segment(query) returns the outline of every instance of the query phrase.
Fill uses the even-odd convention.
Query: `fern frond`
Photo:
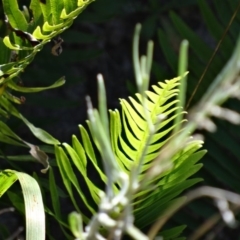
[[[25,12],[20,10],[18,4],[18,0],[3,0],[3,6],[6,17],[6,21],[10,29],[10,34],[2,39],[0,39],[0,50],[1,54],[0,69],[0,84],[3,83],[11,82],[13,78],[23,71],[26,66],[31,63],[37,53],[42,49],[44,45],[70,27],[74,20],[93,0],[82,1],[84,0],[72,1],[57,0],[42,1],[32,0],[30,4],[29,9],[25,8]],[[32,14],[31,19],[29,19],[30,9]],[[16,57],[12,58],[13,53]],[[15,84],[9,84],[10,87]],[[13,51],[9,51],[10,48]]]
[[[150,134],[144,114],[141,95],[136,94],[138,101],[130,97],[130,103],[122,98],[120,102],[122,109],[122,119],[118,123],[123,130],[122,131],[126,134],[128,141],[123,140],[123,138],[119,133],[117,139],[115,133],[112,139],[112,145],[118,160],[124,163],[125,166],[130,170],[133,164],[131,163],[138,164]],[[173,124],[169,129],[164,129],[164,126],[177,116],[168,117],[176,110],[173,106],[176,102],[172,98],[176,96],[178,91],[176,88],[179,84],[180,78],[176,78],[164,83],[159,83],[160,86],[153,86],[153,91],[147,91],[146,93],[148,98],[147,107],[154,125],[158,125],[156,129],[159,130],[152,138],[145,157],[146,163],[156,158],[162,144],[159,140],[166,136],[175,126]],[[158,124],[158,116],[160,115],[164,116],[165,120]],[[167,100],[171,103],[166,104]],[[112,122],[116,124],[116,120]],[[109,115],[113,114],[111,111]],[[112,129],[116,127],[111,127]],[[123,126],[121,126],[122,122]]]
[[[43,49],[44,45],[70,27],[74,20],[93,0],[89,0],[85,1],[81,0],[73,0],[69,1],[63,0],[54,0],[44,1],[32,0],[29,7],[30,8],[24,7],[22,11],[19,9],[18,0],[2,0],[6,20],[5,21],[9,28],[8,35],[0,39],[0,115],[6,117],[11,114],[23,120],[35,136],[45,143],[58,144],[58,141],[48,134],[43,130],[36,128],[13,107],[11,103],[12,102],[19,104],[23,104],[25,100],[24,96],[19,98],[14,96],[8,92],[7,88],[21,92],[37,92],[61,86],[65,83],[65,78],[63,77],[48,87],[41,87],[35,88],[19,86],[14,79],[17,76],[31,63],[37,53]],[[56,49],[61,48],[61,41],[52,48]]]
[[[161,149],[172,137],[171,133],[175,126],[171,125],[176,117],[176,108],[178,89],[177,87],[181,78],[177,77],[154,86],[152,91],[147,91],[147,107],[153,123],[156,127],[156,131],[149,140],[150,134],[144,112],[142,102],[143,98],[140,94],[136,94],[136,98],[129,97],[128,101],[123,99],[120,100],[121,108],[121,115],[118,110],[110,111],[110,135],[112,148],[119,166],[123,170],[129,175],[133,166],[139,164],[139,160],[143,155],[144,163],[139,179],[143,179],[145,173],[149,168],[152,161],[158,156]],[[136,216],[136,223],[141,228],[149,224],[157,218],[165,209],[166,205],[170,204],[180,194],[187,188],[199,182],[202,179],[187,179],[201,168],[202,164],[196,164],[206,151],[198,151],[202,145],[201,141],[194,140],[189,142],[185,148],[175,154],[171,160],[173,168],[154,179],[152,189],[143,189],[135,194],[133,203]],[[99,191],[101,191],[89,178],[86,173],[88,166],[87,158],[92,163],[103,182],[106,182],[107,178],[103,171],[98,165],[96,155],[88,133],[81,125],[80,130],[83,142],[83,146],[74,135],[72,145],[63,144],[64,148],[60,146],[56,148],[56,156],[60,172],[67,168],[62,166],[63,162],[69,162],[79,170],[89,189],[92,198],[94,202],[98,203],[100,199]],[[62,172],[62,177],[69,194],[73,194],[71,186],[77,188],[76,184],[67,176]],[[154,209],[155,213],[151,219],[147,218],[149,215],[147,213],[154,204],[159,207]],[[159,115],[166,117],[159,123]],[[98,144],[93,137],[93,142],[98,149]],[[87,206],[91,212],[92,207],[89,206],[90,199]],[[145,216],[146,221],[142,221],[142,216]],[[115,191],[119,191],[116,185]],[[85,202],[84,198],[81,195],[83,202]],[[184,112],[179,113],[184,115]]]

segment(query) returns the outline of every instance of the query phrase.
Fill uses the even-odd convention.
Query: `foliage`
[[[229,1],[211,1],[211,4],[206,1],[197,1],[199,15],[203,18],[206,29],[204,35],[200,32],[196,32],[189,22],[187,24],[175,10],[170,12],[169,16],[161,18],[161,27],[156,30],[159,44],[166,60],[172,72],[177,72],[177,62],[178,56],[175,47],[182,38],[188,39],[190,47],[189,57],[191,60],[188,68],[190,72],[188,82],[186,97],[189,103],[190,96],[194,96],[188,108],[198,102],[223,66],[232,53],[239,34],[239,13],[233,18],[234,14],[238,13],[239,5],[238,1],[233,0]],[[205,146],[208,150],[208,154],[204,156],[202,162],[204,166],[197,175],[203,177],[204,184],[233,190],[239,193],[239,188],[237,182],[239,182],[239,171],[236,167],[239,163],[238,157],[239,155],[239,149],[238,145],[239,139],[237,132],[239,131],[239,126],[216,119],[216,131],[210,134],[207,132],[203,133],[205,138]],[[180,224],[183,217],[186,221],[189,233],[195,230],[200,223],[211,216],[215,210],[206,200],[201,202],[193,203],[188,206],[188,210],[175,215],[174,220]],[[233,109],[239,112],[239,102],[234,99],[229,99],[224,105]],[[214,54],[215,48],[220,42],[220,45],[215,56],[211,62],[210,57]],[[157,71],[160,66],[156,63],[156,70],[152,69],[157,75]],[[192,217],[198,215],[198,219]],[[199,83],[199,86],[195,92],[196,87]]]
[[[122,104],[122,125],[114,113],[110,111],[110,127],[111,139],[108,135],[108,122],[106,112],[104,108],[105,101],[101,77],[99,81],[99,111],[93,110],[90,102],[88,102],[89,125],[93,140],[101,154],[105,171],[107,175],[106,194],[100,194],[102,200],[96,199],[96,189],[94,185],[90,186],[89,180],[86,175],[86,166],[84,149],[93,149],[84,130],[80,128],[84,133],[83,139],[84,147],[73,136],[73,149],[69,145],[64,144],[68,154],[78,169],[83,175],[91,192],[92,198],[96,201],[99,208],[98,212],[89,223],[86,229],[78,232],[75,236],[81,239],[98,238],[100,227],[108,228],[108,234],[117,237],[117,232],[113,229],[118,229],[120,236],[125,232],[135,239],[149,239],[144,235],[136,232],[134,222],[141,229],[145,227],[161,214],[163,219],[156,223],[154,228],[148,233],[151,240],[157,232],[173,210],[175,205],[184,205],[192,197],[187,198],[172,199],[195,181],[183,182],[178,185],[180,178],[184,180],[197,171],[198,166],[189,167],[196,163],[204,152],[199,152],[194,155],[190,149],[197,145],[193,145],[189,148],[189,136],[197,128],[204,128],[209,131],[215,131],[215,126],[208,116],[217,116],[233,123],[240,123],[240,117],[237,113],[217,106],[229,97],[235,97],[240,85],[236,80],[239,69],[238,65],[240,48],[240,42],[232,57],[197,106],[189,114],[189,121],[180,132],[173,131],[174,135],[165,141],[162,149],[161,144],[155,149],[151,141],[154,135],[164,121],[158,125],[155,113],[165,116],[163,111],[154,111],[155,103],[165,102],[175,92],[171,92],[171,87],[177,79],[161,84],[162,89],[153,86],[155,93],[145,91],[149,77],[148,72],[149,54],[147,58],[143,55],[139,63],[137,51],[138,44],[134,41],[134,59],[137,85],[142,95],[137,95],[138,102],[130,97],[131,105],[125,101]],[[71,183],[80,191],[66,155],[60,147],[56,151],[58,165],[62,170],[62,176],[69,193],[72,195]],[[154,191],[151,188],[151,194],[147,189],[149,182],[145,179],[152,181],[158,186],[163,186]],[[133,199],[136,222],[133,221],[131,203]],[[122,126],[129,142],[126,143],[121,134]],[[161,149],[152,158],[149,156],[157,149]],[[138,197],[136,203],[134,194],[136,190],[133,186],[138,186],[136,193]],[[67,174],[72,172],[72,176],[66,182]],[[183,72],[180,67],[185,65],[180,61],[179,73]],[[180,87],[180,94],[184,94],[184,87]],[[120,190],[116,192],[114,186],[115,182]],[[173,129],[179,129],[177,125],[171,124]],[[81,161],[85,162],[85,166],[78,165]],[[95,167],[97,160],[91,158]],[[83,160],[77,159],[77,155],[82,156]],[[89,221],[83,214],[83,221]],[[179,107],[171,111],[179,112]],[[175,229],[167,233],[173,235]],[[86,152],[90,158],[94,156],[91,150],[91,156]],[[101,177],[103,173],[97,169]],[[88,205],[88,209],[92,212],[92,208]],[[118,209],[122,209],[121,217]],[[181,119],[176,122],[181,125]],[[167,109],[160,105],[160,109]],[[125,187],[124,182],[130,184]],[[144,195],[143,202],[140,196]],[[146,133],[147,139],[143,140]],[[127,170],[131,170],[125,176]],[[166,207],[170,210],[165,212]],[[175,114],[173,118],[179,117]],[[203,194],[210,194],[203,191]],[[170,106],[175,102],[170,102]],[[167,133],[169,129],[163,131]],[[134,160],[129,162],[129,158]],[[159,175],[161,180],[158,182]],[[214,198],[218,195],[213,194]],[[127,226],[123,223],[128,222]]]
[[[202,165],[197,163],[204,154],[204,150],[196,151],[201,147],[202,141],[196,140],[189,141],[189,137],[197,127],[204,127],[208,130],[214,130],[214,125],[207,115],[225,118],[231,122],[238,123],[240,117],[232,111],[217,107],[228,97],[235,96],[238,88],[234,73],[232,78],[227,80],[228,85],[221,84],[227,79],[219,75],[213,88],[206,94],[201,103],[190,114],[189,123],[182,128],[184,122],[181,108],[184,107],[185,81],[184,70],[186,66],[179,70],[178,75],[182,76],[153,86],[153,90],[145,93],[148,85],[151,62],[151,54],[147,51],[147,60],[143,56],[140,61],[135,48],[135,72],[139,94],[126,100],[121,99],[121,115],[118,110],[109,111],[110,123],[108,120],[104,87],[99,75],[99,112],[93,109],[88,98],[89,132],[81,125],[80,128],[82,142],[78,140],[76,136],[72,136],[72,146],[66,143],[59,145],[59,141],[43,130],[34,126],[16,109],[10,101],[20,104],[24,102],[24,97],[17,98],[10,93],[11,90],[22,92],[36,92],[60,86],[64,83],[65,79],[61,78],[49,87],[27,88],[18,85],[16,78],[34,58],[37,52],[41,51],[44,45],[52,39],[54,45],[51,52],[57,56],[62,50],[62,40],[58,35],[71,25],[74,19],[91,1],[78,1],[78,6],[75,1],[36,1],[32,0],[30,6],[33,16],[32,21],[30,12],[26,7],[19,11],[17,1],[11,1],[3,0],[3,6],[7,17],[6,21],[9,26],[8,33],[0,42],[1,60],[0,76],[1,92],[0,96],[1,114],[5,117],[11,114],[20,119],[26,124],[35,136],[44,142],[55,146],[56,163],[60,171],[65,186],[75,208],[81,215],[73,213],[70,217],[70,226],[75,237],[82,238],[101,235],[105,236],[109,233],[115,234],[114,229],[118,229],[122,235],[126,232],[136,239],[145,239],[143,234],[136,228],[134,224],[142,230],[147,227],[160,216],[165,217],[165,209],[180,202],[184,202],[184,198],[178,197],[183,191],[199,181],[199,178],[188,179],[200,169]],[[4,119],[1,123],[0,141],[10,144],[29,147],[31,155],[45,166],[42,172],[49,170],[48,156],[36,146],[27,142],[14,133],[6,124]],[[59,202],[61,192],[56,183],[52,168],[50,168],[49,175],[48,189],[51,193],[53,212],[45,205],[45,211],[59,222],[66,238],[71,239]],[[171,13],[171,19],[175,26],[183,36],[190,40],[190,44],[199,55],[199,59],[206,60],[211,56],[211,52],[206,45],[202,44],[186,26],[176,14]],[[165,33],[159,29],[159,41],[173,70],[177,70],[177,63],[176,54],[171,51],[166,35],[172,37],[173,26],[165,22],[166,29]],[[179,238],[185,226],[179,226],[159,233],[167,239]],[[209,24],[215,21],[213,14],[209,11],[204,1],[198,1],[203,13]],[[103,15],[95,15],[93,21],[100,21],[104,18],[108,19],[112,13],[99,2],[95,8],[102,8]],[[89,165],[93,166],[103,183],[97,185],[88,175]],[[224,43],[224,60],[229,59],[230,52],[228,47],[231,43],[227,37]],[[218,39],[222,29],[213,24],[208,26]],[[89,212],[83,213],[75,194],[75,189]],[[200,73],[197,64],[190,60],[190,68],[196,76]],[[237,68],[236,63],[239,51],[237,47],[236,53],[228,64]],[[90,198],[79,180],[80,172],[90,194]],[[145,27],[157,20],[156,15],[145,22]],[[150,4],[153,10],[157,9],[158,1],[152,0]],[[219,60],[215,60],[214,65],[218,71],[222,66]],[[111,1],[105,1],[108,6],[118,6]],[[83,230],[81,216],[88,227]],[[97,151],[101,154],[103,161],[102,168]],[[106,192],[104,193],[99,185],[106,185]],[[225,68],[224,77],[229,75],[229,69]],[[198,44],[202,48],[197,49],[194,44]],[[152,72],[156,73],[156,62]],[[104,219],[99,218],[104,211]],[[178,96],[180,90],[179,101],[174,99]],[[52,152],[49,148],[43,147],[43,149]],[[8,194],[12,200],[14,195]],[[180,65],[185,61],[180,60]],[[159,174],[154,173],[155,169]],[[164,169],[159,170],[159,166]]]
[[[17,209],[23,212],[25,207],[26,225],[26,239],[36,239],[40,240],[45,239],[45,220],[44,207],[41,192],[38,184],[36,180],[32,177],[25,173],[19,172],[12,170],[5,170],[0,172],[0,196],[2,196],[11,186],[15,181],[19,180],[22,189],[22,193],[24,198],[24,206],[20,206],[19,203],[16,203]],[[5,238],[2,235],[1,238]],[[14,198],[14,194],[12,197]]]
[[[1,63],[0,67],[1,101],[1,113],[5,116],[11,114],[23,120],[37,138],[49,144],[57,144],[59,142],[44,131],[36,128],[14,109],[9,100],[20,104],[25,100],[22,98],[18,99],[9,93],[5,88],[10,88],[16,91],[25,92],[36,92],[60,86],[64,84],[65,81],[63,77],[49,87],[35,88],[27,88],[17,85],[13,78],[25,69],[27,65],[31,63],[37,53],[42,49],[45,44],[58,35],[71,25],[73,21],[91,1],[85,1],[79,0],[78,2],[72,1],[49,1],[45,2],[39,1],[31,1],[30,8],[33,15],[31,18],[27,7],[24,8],[24,11],[20,11],[16,0],[9,1],[7,0],[3,2],[4,11],[6,15],[6,23],[10,29],[10,33],[2,39],[0,39]],[[52,49],[52,53],[56,55],[61,53],[61,39],[57,39]]]
[[[91,1],[46,1],[31,1],[29,9],[24,6],[23,11],[19,10],[18,3],[16,0],[3,0],[2,2],[5,15],[5,21],[8,28],[5,37],[0,39],[0,50],[1,54],[0,59],[0,114],[7,119],[10,114],[22,120],[36,137],[48,144],[57,144],[60,142],[43,130],[37,128],[18,112],[11,102],[21,104],[25,101],[24,97],[17,98],[10,93],[8,89],[21,92],[37,92],[61,86],[65,81],[63,77],[52,85],[48,87],[30,88],[19,86],[14,78],[20,74],[32,61],[37,53],[42,49],[45,44],[61,33],[72,24],[73,21]],[[6,192],[16,179],[19,178],[23,191],[26,219],[26,239],[45,239],[45,218],[41,193],[38,185],[34,179],[26,174],[15,171],[1,172],[1,195]],[[0,130],[0,141],[10,144],[30,147],[30,153],[34,158],[42,163],[47,168],[41,171],[44,172],[49,168],[48,156],[36,146],[25,141],[15,134],[6,124],[3,120],[0,120],[1,129]],[[62,41],[59,37],[52,49],[52,53],[56,55],[61,53],[61,45]],[[17,209],[24,211],[22,207],[15,203]],[[31,220],[37,216],[39,217],[34,221]],[[13,199],[13,195],[9,197]]]
[[[169,133],[176,127],[173,122],[177,115],[172,113],[176,110],[175,104],[177,100],[173,100],[176,96],[180,78],[176,78],[163,83],[159,83],[160,86],[153,86],[154,91],[148,91],[147,95],[149,98],[147,105],[149,106],[148,110],[151,115],[151,120],[157,127],[156,131],[153,136],[149,133],[148,124],[144,116],[144,112],[141,95],[137,94],[137,101],[130,97],[130,103],[125,100],[121,100],[122,113],[121,116],[118,110],[110,111],[110,123],[111,144],[114,154],[114,158],[120,169],[119,170],[129,175],[132,169],[140,164],[142,158],[143,160],[141,172],[138,176],[139,181],[143,181],[146,172],[150,167],[152,162],[159,154],[158,149],[161,149],[171,139]],[[173,167],[167,172],[165,172],[154,179],[156,182],[154,192],[151,188],[136,193],[134,199],[136,199],[135,207],[135,211],[138,227],[142,228],[152,223],[173,199],[183,191],[200,180],[196,179],[186,180],[201,168],[202,164],[196,164],[205,153],[203,150],[195,153],[202,145],[201,141],[191,141],[186,147],[182,149],[173,156],[172,161]],[[79,184],[72,168],[77,168],[84,178],[96,207],[100,202],[99,193],[100,189],[87,177],[87,158],[91,161],[103,182],[106,183],[107,177],[99,167],[93,147],[87,132],[83,126],[79,126],[83,144],[78,141],[77,137],[73,134],[72,141],[72,146],[63,142],[63,148],[59,146],[55,149],[57,161],[65,186],[75,206],[79,211],[72,192],[72,185],[75,188],[91,213],[95,213],[96,209],[89,205],[90,200],[86,198]],[[101,145],[93,134],[94,143],[103,156]],[[159,115],[167,117],[159,124],[157,124]],[[88,222],[87,217],[83,217],[84,222]],[[171,127],[165,128],[169,122]],[[159,207],[154,208],[153,202]],[[149,210],[154,209],[154,214]],[[90,130],[94,127],[90,125]],[[123,138],[125,133],[126,139]],[[115,191],[119,192],[116,187]]]

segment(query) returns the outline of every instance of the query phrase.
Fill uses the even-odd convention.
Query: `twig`
[[[157,220],[153,226],[151,228],[148,233],[149,240],[154,239],[154,238],[169,218],[181,208],[192,201],[198,198],[203,197],[209,197],[215,199],[219,199],[226,200],[230,202],[239,206],[240,206],[240,195],[232,192],[212,187],[210,187],[204,186],[206,187],[201,187],[188,193],[185,198],[183,198],[178,201],[168,209],[166,211],[165,215],[161,216],[161,218]]]
[[[191,234],[188,240],[196,240],[200,239],[203,235],[211,229],[212,229],[215,224],[217,224],[217,222],[221,220],[221,216],[218,212],[217,214],[215,214],[208,219],[199,227],[198,227],[196,231]],[[237,214],[240,210],[240,206],[235,206],[230,209]]]
[[[6,239],[7,240],[14,240],[22,231],[23,233],[24,228],[23,227],[19,227],[13,234]]]
[[[194,90],[186,106],[186,108],[187,110],[189,106],[193,98],[193,97],[198,89],[207,71],[215,56],[227,33],[230,27],[240,8],[240,1],[239,3],[229,22],[226,29],[225,30],[214,51],[211,57],[208,62],[206,67],[203,72]]]

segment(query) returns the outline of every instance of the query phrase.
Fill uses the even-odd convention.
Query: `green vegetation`
[[[147,9],[149,15],[143,22],[142,28],[143,39],[157,36],[159,44],[155,46],[157,52],[161,47],[171,71],[179,77],[159,82],[168,75],[163,67],[153,59],[153,41],[148,42],[146,55],[139,56],[139,43],[141,24],[136,25],[133,42],[133,66],[136,82],[136,88],[128,81],[129,90],[139,92],[126,99],[120,99],[120,109],[108,110],[105,85],[102,74],[97,74],[98,86],[98,110],[93,107],[90,97],[86,97],[88,119],[85,127],[79,124],[81,139],[73,134],[71,143],[63,143],[21,113],[21,106],[25,101],[25,97],[14,96],[19,93],[35,93],[62,86],[65,82],[64,76],[48,87],[24,87],[19,82],[21,72],[34,69],[33,63],[36,57],[43,52],[46,44],[52,42],[51,53],[56,57],[61,54],[64,42],[60,35],[71,26],[80,13],[87,21],[98,22],[106,21],[119,11],[120,4],[109,0],[49,0],[45,1],[31,0],[29,7],[22,5],[16,0],[2,0],[2,11],[6,19],[0,21],[0,140],[3,144],[0,148],[0,156],[3,161],[7,161],[7,167],[1,166],[0,178],[1,214],[12,210],[12,206],[25,218],[26,239],[55,239],[50,224],[54,221],[61,234],[59,239],[123,239],[127,235],[134,239],[153,239],[157,236],[161,236],[165,239],[182,239],[200,223],[176,213],[181,207],[198,198],[207,196],[215,200],[225,223],[232,227],[236,224],[233,213],[239,207],[240,195],[216,188],[204,187],[186,193],[192,186],[204,180],[210,185],[217,187],[224,187],[239,193],[239,172],[233,159],[221,151],[220,146],[235,156],[239,155],[237,140],[231,136],[237,128],[231,124],[240,124],[237,101],[224,103],[230,98],[238,98],[239,86],[239,78],[240,42],[236,33],[239,19],[237,1],[232,0],[227,4],[222,2],[214,1],[219,16],[226,10],[221,25],[205,1],[197,1],[202,15],[211,34],[219,43],[217,47],[217,57],[212,58],[214,51],[195,34],[176,13],[170,12],[170,16],[159,19],[163,28],[157,28],[158,16],[161,11],[180,7],[179,1],[172,1],[160,10],[159,1],[150,0]],[[31,143],[17,133],[14,118],[21,120],[24,124],[39,141],[39,144]],[[202,217],[209,218],[214,211],[207,201],[201,200],[201,205],[191,204],[187,207]],[[197,239],[210,230],[221,218],[216,216],[207,227],[200,227],[190,238]],[[88,50],[70,56],[86,60],[100,55],[99,50]],[[205,148],[210,150],[210,162],[203,158],[207,151],[203,149],[203,134],[194,134],[199,129],[208,131]],[[87,34],[75,38],[85,42],[97,41],[96,37]],[[44,165],[40,171],[29,169],[24,163],[36,163]],[[0,238],[5,239],[11,235],[7,228],[3,224]],[[28,148],[30,155],[15,154],[15,148]],[[69,205],[74,212],[65,213],[62,201]],[[73,104],[66,99],[61,100],[62,106],[69,106]],[[141,12],[147,5],[139,3],[137,10]],[[152,77],[158,81],[149,88],[149,82]],[[76,44],[74,33],[69,39],[69,43]],[[211,117],[227,120],[227,124],[217,120],[213,122]],[[195,93],[198,78],[201,84]],[[175,50],[175,46],[180,46],[179,55]],[[51,63],[46,68],[46,72],[51,71]],[[50,79],[43,74],[44,83]],[[88,15],[85,9],[89,4],[90,11]],[[52,104],[47,99],[41,104]],[[191,51],[188,59],[188,46]],[[202,171],[202,162],[206,163]],[[230,133],[224,130],[229,127]],[[196,4],[195,0],[188,4]],[[18,180],[21,185],[14,184]],[[129,3],[122,1],[122,5]]]

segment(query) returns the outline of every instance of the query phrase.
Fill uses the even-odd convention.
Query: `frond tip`
[[[178,91],[177,87],[181,78],[178,77],[171,80],[166,80],[164,83],[160,81],[158,86],[152,86],[153,91],[146,91],[147,100],[146,107],[151,119],[152,124],[155,126],[155,131],[153,134],[149,131],[148,124],[146,120],[145,113],[142,102],[143,98],[141,94],[136,94],[136,98],[129,97],[129,101],[122,99],[120,101],[122,109],[121,117],[117,110],[113,112],[110,112],[111,124],[111,134],[112,146],[119,162],[129,170],[131,169],[132,164],[139,164],[140,159],[143,155],[144,149],[147,144],[147,151],[144,157],[145,161],[143,164],[149,163],[155,158],[156,158],[160,149],[169,139],[169,135],[175,127],[174,125],[167,127],[177,116],[175,113],[177,108],[176,104],[178,101],[176,98]],[[124,133],[127,137],[127,141],[123,139]],[[179,114],[185,114],[182,110]]]

